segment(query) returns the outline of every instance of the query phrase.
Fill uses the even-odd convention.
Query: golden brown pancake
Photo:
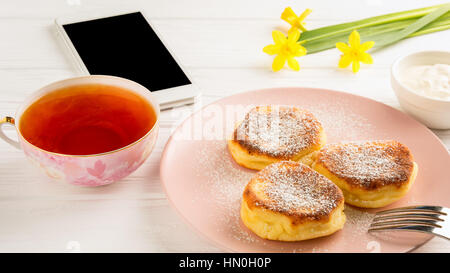
[[[418,168],[408,147],[396,141],[371,141],[369,142],[357,142],[330,144],[325,146],[323,149],[311,155],[311,164],[312,168],[328,178],[341,188],[344,194],[346,203],[360,207],[373,208],[385,206],[399,199],[408,192],[415,179]]]
[[[290,161],[282,161],[268,166],[256,174],[250,181],[244,190],[241,208],[241,218],[244,224],[257,235],[265,239],[285,241],[299,241],[329,235],[341,229],[345,223],[344,204],[344,198],[340,189],[328,179],[301,163]]]
[[[257,106],[247,113],[243,121],[235,129],[231,140],[228,141],[228,147],[231,154],[237,163],[242,166],[252,169],[260,170],[272,163],[284,160],[298,161],[304,156],[312,152],[319,150],[326,142],[326,137],[320,122],[308,111],[288,106],[275,106]]]

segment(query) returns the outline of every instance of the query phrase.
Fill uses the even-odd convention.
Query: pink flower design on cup
[[[97,178],[101,179],[106,168],[106,166],[102,161],[98,160],[97,160],[94,165],[94,167],[93,169],[89,168],[87,168],[88,173]]]

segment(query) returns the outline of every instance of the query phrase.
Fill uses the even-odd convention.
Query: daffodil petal
[[[366,51],[373,47],[375,43],[374,41],[366,41],[368,42],[364,42],[363,45],[362,43],[360,48],[362,51]]]
[[[352,59],[350,55],[344,54],[341,57],[341,58],[338,64],[339,67],[342,68],[348,67],[352,61]]]
[[[303,21],[312,11],[311,9],[306,9],[299,17],[299,21]]]
[[[293,56],[298,57],[303,56],[307,54],[307,52],[306,48],[300,45],[298,45],[298,47],[293,54]]]
[[[277,55],[274,59],[274,60],[272,64],[272,68],[275,72],[280,70],[284,67],[286,60],[286,56],[282,55]]]
[[[274,41],[276,45],[280,45],[285,43],[286,41],[286,37],[281,31],[275,30],[272,32],[272,36]]]
[[[289,29],[288,34],[289,37],[289,33],[290,34],[293,32],[299,31],[299,30],[296,26],[293,26]]]
[[[355,60],[356,61],[353,61],[352,65],[352,69],[353,73],[357,73],[358,72],[360,68],[360,64],[359,62]]]
[[[348,53],[346,52],[350,51],[350,47],[346,44],[342,42],[338,42],[337,44],[336,42],[336,48],[342,52],[343,53]]]
[[[294,70],[297,71],[301,70],[300,69],[299,63],[298,62],[295,58],[291,57],[290,57],[287,59],[289,67]]]
[[[360,61],[366,64],[371,64],[373,63],[373,59],[372,59],[371,55],[365,52],[362,52],[360,55]]]
[[[298,23],[298,27],[302,32],[306,32],[308,30],[304,27],[304,23],[303,22],[299,22],[301,23]]]
[[[294,12],[291,7],[287,7],[283,12],[281,15],[281,19],[287,22],[292,25],[294,25],[296,20],[298,19],[297,15]]]
[[[264,52],[270,55],[274,55],[278,53],[279,51],[279,46],[275,45],[269,45],[263,48],[263,52]]]
[[[360,44],[360,37],[359,33],[355,30],[350,34],[349,38],[349,42],[350,46],[351,47],[355,49],[359,48]]]
[[[296,30],[298,31],[290,31],[290,33],[288,35],[288,43],[296,43],[300,37],[300,31]]]

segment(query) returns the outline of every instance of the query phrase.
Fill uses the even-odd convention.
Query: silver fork
[[[429,206],[424,205],[420,206],[412,206],[387,210],[376,213],[369,228],[369,232],[396,230],[414,231],[431,234],[450,240],[450,209],[445,207],[437,206]]]

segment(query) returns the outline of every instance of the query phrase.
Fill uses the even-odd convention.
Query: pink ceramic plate
[[[260,239],[243,226],[240,220],[239,211],[242,190],[254,172],[237,165],[228,153],[225,140],[233,130],[233,124],[244,116],[246,110],[253,105],[278,104],[293,105],[312,111],[322,123],[328,136],[328,143],[341,141],[395,139],[407,145],[411,150],[419,166],[418,177],[410,192],[401,200],[386,208],[418,204],[437,205],[450,207],[450,187],[448,171],[450,167],[450,157],[446,148],[432,132],[418,122],[403,113],[388,106],[366,98],[336,91],[308,88],[275,88],[242,93],[225,98],[207,106],[187,119],[174,133],[167,144],[162,158],[160,174],[169,199],[175,208],[192,227],[225,250],[240,252],[401,252],[408,251],[425,242],[428,237],[411,234],[403,239],[402,234],[371,235],[366,232],[375,210],[365,210],[347,206],[345,211],[347,219],[344,229],[328,237],[293,243],[272,241]]]

